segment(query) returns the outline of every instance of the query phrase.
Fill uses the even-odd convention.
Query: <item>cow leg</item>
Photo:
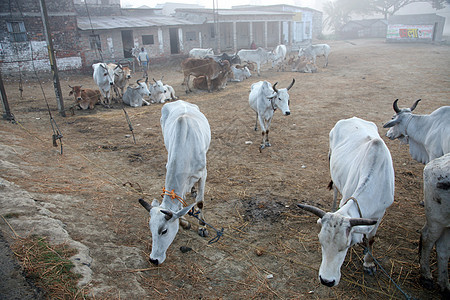
[[[432,275],[430,271],[429,259],[431,251],[436,242],[439,238],[443,232],[443,228],[434,228],[428,224],[428,221],[423,228],[420,240],[419,250],[420,258],[420,262],[421,276],[420,281],[423,286],[428,289],[433,289],[433,282]]]
[[[272,119],[270,119],[269,121],[268,119],[266,126],[265,125],[266,131],[266,138],[265,145],[266,147],[270,147],[272,145],[269,142],[268,133],[269,135],[269,129],[271,122]]]
[[[186,95],[188,92],[192,92],[189,86],[190,74],[186,76],[185,77],[183,82],[186,86],[185,89]]]
[[[261,63],[257,62],[257,73],[259,77],[260,75],[260,64]]]
[[[198,183],[198,190],[196,200],[197,205],[199,212],[199,216],[198,214],[199,220],[199,225],[198,234],[203,237],[207,237],[209,234],[206,228],[205,220],[202,209],[203,209],[204,191],[206,180],[206,178],[207,172],[205,168],[204,174],[200,179]]]
[[[335,185],[336,184],[332,183],[333,189],[333,199],[332,212],[335,212],[337,208],[337,200],[338,190]]]
[[[326,62],[324,66],[325,67],[327,67],[328,63],[328,56],[325,56]]]
[[[437,260],[438,270],[438,284],[441,290],[444,294],[444,299],[449,299],[450,293],[450,286],[448,276],[448,264],[450,252],[450,228],[445,228],[436,243]]]
[[[256,120],[254,130],[257,131],[258,117],[258,113],[256,113]]]
[[[363,266],[364,271],[370,275],[374,275],[376,272],[376,268],[373,257],[368,253],[373,253],[373,249],[374,237],[372,236],[373,237],[369,237],[367,242],[365,244],[367,245],[365,245],[369,251],[369,252],[365,254]]]
[[[208,76],[206,76],[207,86],[208,92],[212,92],[211,87],[211,78]]]
[[[266,130],[265,123],[261,116],[259,114],[258,117],[261,129],[262,135],[262,139],[260,147],[260,151],[265,148],[266,134]]]

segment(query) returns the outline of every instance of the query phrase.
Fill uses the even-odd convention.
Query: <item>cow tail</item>
[[[333,181],[331,180],[328,185],[328,189],[331,190],[333,189]]]

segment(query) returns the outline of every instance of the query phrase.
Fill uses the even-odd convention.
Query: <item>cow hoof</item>
[[[198,234],[202,237],[208,237],[209,235],[209,234],[206,228],[199,228],[198,230]]]
[[[369,275],[371,276],[375,275],[376,271],[376,266],[370,266],[368,267],[364,266],[364,272]]]
[[[422,276],[421,276],[419,280],[420,284],[425,288],[429,290],[433,290],[434,288],[434,284],[432,279],[426,278]]]
[[[271,147],[271,144],[267,142],[266,142],[265,146],[267,147]]]

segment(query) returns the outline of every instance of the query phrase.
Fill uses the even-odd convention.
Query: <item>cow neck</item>
[[[274,112],[276,111],[277,107],[275,107],[275,101],[278,95],[277,93],[277,95],[271,98],[270,99],[271,105]]]
[[[164,187],[163,187],[161,196],[162,196],[164,200],[164,197],[167,196],[173,201],[171,202],[175,203],[179,202],[185,207],[189,205],[178,195],[176,193],[174,190],[175,189],[169,190],[168,190]]]
[[[405,130],[405,135],[408,139],[409,136],[407,132],[407,129],[410,123],[413,118],[413,117],[412,113],[409,117],[410,118],[406,121]]]

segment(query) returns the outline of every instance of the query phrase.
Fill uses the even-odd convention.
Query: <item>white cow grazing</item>
[[[314,45],[311,45],[306,48],[300,48],[298,56],[300,57],[304,56],[308,59],[312,59],[314,64],[316,64],[316,57],[319,56],[324,56],[326,61],[324,67],[327,67],[328,63],[328,57],[330,53],[330,46],[326,44],[318,44]]]
[[[209,148],[211,137],[210,127],[206,117],[202,114],[197,106],[184,101],[180,100],[163,105],[161,123],[165,146],[168,152],[168,157],[166,168],[165,190],[174,192],[165,194],[161,204],[156,200],[150,205],[142,199],[138,200],[150,213],[150,220],[149,224],[152,235],[152,249],[149,260],[156,265],[163,263],[166,257],[166,251],[175,238],[179,228],[179,222],[185,228],[189,228],[189,222],[181,219],[196,203],[200,213],[199,218],[204,221],[202,212],[204,195],[204,191],[207,174],[206,163],[206,154]],[[195,183],[198,183],[196,202],[184,208],[178,197],[185,199],[186,192],[190,192]],[[206,228],[201,226],[199,230],[200,235],[207,236]],[[202,221],[200,225],[205,225]]]
[[[132,107],[141,107],[144,103],[147,105],[151,104],[142,98],[145,96],[150,96],[150,92],[148,89],[147,85],[148,79],[144,82],[139,82],[143,79],[140,79],[136,81],[137,85],[138,86],[132,87],[133,86],[128,86],[122,98],[123,102],[127,105],[131,106]]]
[[[194,48],[189,51],[189,57],[194,58],[202,59],[205,58],[212,57],[214,56],[214,52],[212,48],[205,49],[201,48]]]
[[[153,78],[155,84],[150,85],[150,98],[152,103],[165,103],[165,101],[174,100],[176,100],[175,92],[172,86],[162,83],[162,79],[157,81]]]
[[[269,128],[275,111],[278,107],[285,116],[290,115],[289,102],[289,96],[288,91],[295,84],[295,79],[293,79],[292,83],[286,88],[278,90],[276,86],[278,82],[273,85],[273,88],[270,83],[266,81],[262,81],[252,84],[249,96],[249,105],[256,113],[256,117],[255,132],[257,129],[258,120],[259,121],[262,133],[262,140],[260,148],[260,151],[266,147],[271,146],[268,138]]]
[[[411,108],[399,109],[397,105],[398,99],[393,102],[393,107],[396,115],[382,127],[386,128],[390,128],[386,135],[392,140],[399,138],[402,143],[409,144],[409,150],[412,158],[419,162],[426,164],[430,161],[443,155],[450,152],[450,106],[443,106],[428,115],[415,115],[411,113],[416,107],[420,99],[415,102]]]
[[[272,54],[270,51],[267,51],[260,47],[258,49],[254,50],[248,50],[244,49],[240,50],[237,54],[241,60],[241,62],[252,62],[257,64],[257,71],[259,77],[260,75],[260,70],[261,64],[265,64],[270,58]]]
[[[109,68],[105,63],[97,63],[92,65],[94,70],[93,74],[93,78],[99,89],[104,99],[104,103],[107,105],[111,105],[111,90],[114,83],[114,74],[113,69]]]
[[[423,172],[424,186],[424,201],[426,220],[425,226],[423,227],[421,237],[419,249],[420,255],[421,279],[422,284],[429,288],[433,288],[433,282],[429,262],[430,253],[434,245],[436,245],[438,272],[438,284],[444,296],[443,299],[449,299],[450,293],[450,287],[448,275],[448,264],[450,253],[450,153],[433,160],[426,165]]]
[[[278,45],[273,51],[271,56],[272,64],[272,68],[276,65],[282,64],[286,58],[287,50],[285,45]]]
[[[318,208],[309,205],[297,204],[302,208],[319,216],[318,223],[322,225],[319,237],[322,249],[322,261],[319,272],[319,278],[321,283],[329,287],[335,286],[339,283],[341,275],[340,270],[348,250],[352,245],[363,242],[364,235],[367,239],[366,246],[371,252],[377,228],[386,210],[394,201],[394,172],[392,160],[389,150],[379,135],[375,124],[358,118],[352,118],[338,121],[330,133],[330,148],[329,153],[331,177],[335,191],[335,202],[338,189],[342,195],[338,211],[328,213]],[[364,269],[371,274],[376,270],[372,257],[367,253],[364,258]]]
[[[246,66],[242,68],[238,68],[234,66],[231,67],[232,74],[233,74],[231,79],[230,80],[230,81],[237,82],[243,81],[243,80],[248,78],[252,76],[251,75],[250,71],[247,66]]]

